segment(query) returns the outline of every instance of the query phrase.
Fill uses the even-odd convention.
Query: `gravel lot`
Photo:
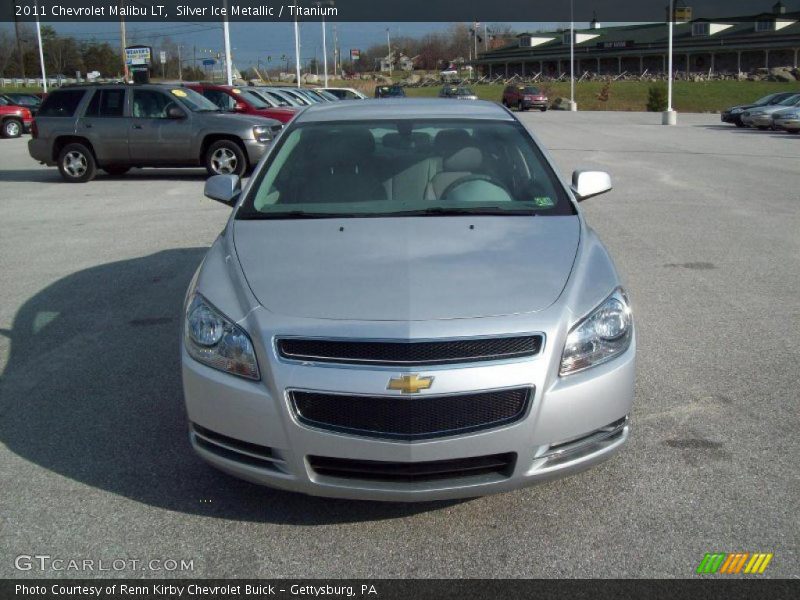
[[[203,171],[136,171],[119,180],[102,175],[87,185],[65,185],[54,168],[41,167],[28,157],[25,138],[0,142],[0,577],[82,575],[62,572],[16,571],[14,556],[39,553],[65,559],[194,559],[194,571],[182,574],[207,577],[691,577],[705,551],[775,552],[765,576],[798,577],[800,533],[798,366],[800,359],[800,137],[723,127],[715,115],[680,115],[678,128],[660,127],[660,115],[632,113],[536,113],[522,115],[568,174],[576,166],[597,166],[613,173],[615,191],[585,203],[588,219],[610,248],[633,301],[639,336],[639,371],[631,443],[616,459],[583,474],[526,490],[468,501],[407,506],[317,499],[257,487],[216,472],[194,456],[188,444],[179,373],[178,337],[180,305],[189,279],[228,215],[227,208],[202,198]],[[125,576],[172,576],[163,571],[119,572]]]

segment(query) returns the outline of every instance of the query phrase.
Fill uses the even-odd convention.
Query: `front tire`
[[[22,122],[19,119],[9,118],[2,123],[2,128],[1,133],[3,138],[17,138],[21,135],[23,128]]]
[[[207,170],[210,175],[225,175],[230,174],[243,176],[248,167],[247,160],[242,149],[236,142],[229,140],[221,140],[211,144],[205,154],[204,162]]]
[[[734,123],[737,128],[744,128],[745,126],[746,125],[739,120],[736,120]]]
[[[524,112],[525,110],[524,106],[522,101],[519,101],[518,104],[518,111],[520,112]]]
[[[540,110],[541,112],[545,112],[547,111],[547,107],[541,107]]]
[[[58,168],[65,181],[72,183],[84,183],[90,181],[95,177],[97,170],[96,162],[92,153],[86,145],[79,143],[72,143],[66,145],[60,152],[58,158]]]

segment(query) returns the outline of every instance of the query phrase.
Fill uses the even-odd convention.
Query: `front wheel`
[[[247,171],[247,161],[243,151],[236,142],[229,140],[220,140],[210,145],[205,154],[205,165],[207,170],[210,175],[226,175],[231,174],[241,176]]]
[[[96,162],[92,153],[86,145],[79,143],[72,143],[66,145],[59,154],[58,161],[58,168],[65,181],[73,183],[82,183],[90,181],[95,177],[97,169]]]
[[[519,101],[518,104],[518,111],[520,112],[524,112],[525,110],[524,106],[522,101]]]
[[[547,111],[547,107],[541,107],[540,110],[541,112],[545,112]]]
[[[734,122],[736,127],[740,128],[744,128],[745,126],[745,124],[739,120],[737,120]]]
[[[2,137],[7,138],[15,138],[20,137],[23,128],[21,121],[11,118],[3,122],[2,127]]]

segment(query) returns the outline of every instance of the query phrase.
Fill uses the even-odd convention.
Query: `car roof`
[[[374,120],[457,118],[482,120],[500,120],[513,121],[514,117],[498,104],[486,101],[478,101],[467,103],[458,100],[432,99],[377,99],[379,100],[342,101],[335,103],[316,104],[308,107],[294,119],[299,122],[355,121]]]

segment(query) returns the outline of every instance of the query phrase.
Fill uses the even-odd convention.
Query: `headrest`
[[[316,148],[319,159],[324,166],[356,164],[373,154],[375,147],[374,136],[366,129],[346,129],[331,134],[324,139],[320,141],[321,146]]]
[[[434,142],[434,148],[436,153],[444,157],[450,156],[459,150],[469,145],[471,140],[470,135],[466,130],[460,129],[448,129],[437,132]]]
[[[483,161],[483,156],[481,151],[475,147],[465,147],[448,158],[444,159],[442,164],[445,171],[454,171],[473,172],[480,168]]]

